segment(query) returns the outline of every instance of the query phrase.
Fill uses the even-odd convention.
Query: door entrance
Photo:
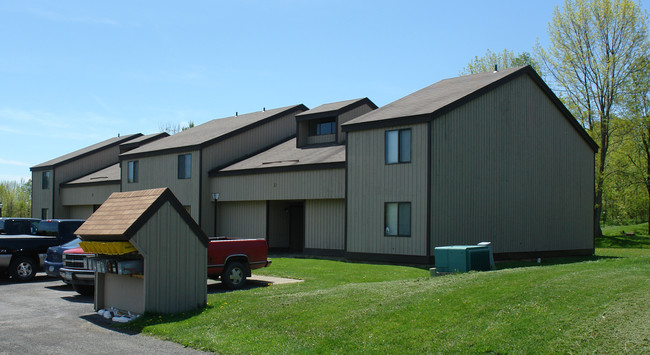
[[[304,205],[304,201],[267,201],[267,241],[271,250],[278,251],[282,251],[298,253],[303,251],[304,245],[305,216]]]

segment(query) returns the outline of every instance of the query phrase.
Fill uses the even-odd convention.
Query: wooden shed
[[[97,255],[92,266],[95,270],[95,310],[112,307],[137,313],[151,312],[158,313],[175,313],[202,307],[206,304],[207,292],[207,248],[209,241],[205,234],[168,188],[113,193],[106,201],[77,231],[82,240],[82,248]]]

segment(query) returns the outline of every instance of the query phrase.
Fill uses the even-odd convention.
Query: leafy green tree
[[[516,54],[512,51],[505,49],[501,52],[493,52],[489,49],[487,49],[486,54],[481,57],[475,56],[473,60],[464,67],[460,72],[461,75],[473,74],[485,72],[493,72],[496,64],[498,70],[502,69],[521,66],[530,65],[537,70],[539,66],[537,62],[530,53],[526,52]]]
[[[0,201],[3,205],[2,210],[2,216],[7,217],[31,217],[31,179],[26,182],[6,181],[0,182]]]
[[[596,162],[594,221],[596,236],[601,236],[600,221],[606,172],[607,155],[609,150],[612,120],[620,109],[619,104],[629,77],[638,69],[634,61],[648,52],[647,33],[647,17],[639,5],[629,0],[566,0],[562,9],[556,7],[548,29],[550,44],[547,50],[538,45],[537,48],[543,71],[552,79],[567,106],[600,146]]]

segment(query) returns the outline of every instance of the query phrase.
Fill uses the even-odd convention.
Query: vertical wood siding
[[[338,142],[343,144],[346,140],[346,133],[341,131],[341,126],[342,124],[371,111],[373,111],[371,107],[367,105],[362,105],[349,111],[342,113],[338,118],[338,123],[337,127],[338,133]]]
[[[61,193],[60,198],[63,205],[71,208],[77,205],[100,205],[114,192],[119,192],[120,186],[118,182],[114,184],[88,185],[78,186],[67,186],[60,189]]]
[[[344,250],[345,217],[345,201],[342,199],[333,199],[329,200],[305,200],[305,248],[312,249],[323,249]]]
[[[224,166],[242,158],[247,155],[254,153],[278,143],[296,134],[296,122],[295,117],[298,112],[280,117],[266,124],[257,127],[218,143],[204,148],[202,154],[202,161],[203,165],[202,174],[202,190],[203,196],[201,202],[201,218],[200,223],[203,230],[209,235],[213,235],[214,231],[214,214],[212,210],[210,194],[214,192],[222,192],[218,190],[211,190],[211,180],[208,175],[209,171],[215,168]]]
[[[527,75],[512,81],[432,121],[431,209],[431,247],[455,244],[473,244],[483,241],[492,241],[495,253],[582,249],[593,248],[593,227],[592,223],[594,155],[586,143]]]
[[[125,168],[121,170],[122,180],[122,191],[132,191],[165,187],[169,187],[183,206],[191,206],[191,216],[195,221],[199,221],[199,212],[200,150],[194,150],[147,157],[143,157],[136,159],[124,160],[122,163],[125,167],[129,160],[139,160],[139,181],[136,183],[128,183],[127,174],[129,170]],[[191,179],[178,179],[178,156],[182,154],[191,154]]]
[[[52,201],[53,178],[54,170],[39,170],[32,172],[32,218],[41,218],[41,214],[42,208],[48,208],[50,214],[52,213],[53,199]],[[42,189],[42,173],[45,171],[50,171],[50,183],[48,189]]]
[[[242,201],[240,202],[218,202],[218,216],[218,235],[237,238],[266,238],[266,201]]]
[[[68,208],[62,204],[60,197],[60,184],[68,182],[88,174],[107,167],[113,164],[118,163],[119,159],[119,146],[114,146],[109,148],[73,161],[57,167],[53,173],[54,179],[51,174],[52,188],[55,188],[55,216],[52,218],[69,218],[68,213]],[[38,208],[38,212],[40,217],[40,208]]]
[[[151,312],[172,313],[185,311],[206,305],[207,289],[207,251],[205,247],[169,203],[165,203],[136,234],[130,241],[145,258],[144,268],[145,272],[145,301],[146,311]]]
[[[332,199],[345,198],[345,168],[326,169],[286,172],[268,173],[262,173],[246,175],[214,177],[210,179],[210,191],[220,193],[220,201],[278,200]]]
[[[94,206],[92,205],[76,205],[72,206],[68,206],[69,210],[69,218],[76,219],[86,219],[92,215],[94,211]]]
[[[427,180],[427,123],[408,126],[400,126],[354,132],[349,132],[347,147],[348,156],[347,217],[347,252],[426,256]],[[385,202],[411,202],[411,237],[384,236],[384,206]],[[411,163],[385,165],[384,139],[386,130],[411,128]]]

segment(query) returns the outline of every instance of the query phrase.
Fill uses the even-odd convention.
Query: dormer
[[[297,127],[297,148],[313,145],[327,145],[344,144],[346,140],[346,135],[341,129],[341,124],[360,116],[377,108],[375,104],[367,98],[355,99],[325,104],[296,115]]]

